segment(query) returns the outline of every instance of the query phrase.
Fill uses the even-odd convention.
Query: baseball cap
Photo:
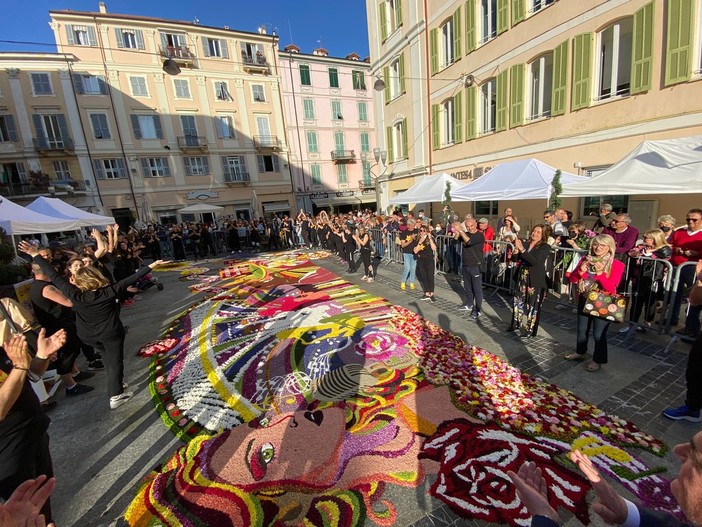
[[[489,223],[488,220],[489,219],[484,218],[480,218],[478,222],[479,223]]]

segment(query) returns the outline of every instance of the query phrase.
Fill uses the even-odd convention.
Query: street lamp
[[[379,180],[387,171],[387,167],[386,163],[387,159],[387,151],[379,149],[377,146],[373,151],[375,163],[368,168],[368,172],[375,183],[376,205],[376,213],[380,212],[380,195]],[[375,167],[380,165],[382,162],[383,168],[381,173],[377,175],[373,174],[372,169]]]

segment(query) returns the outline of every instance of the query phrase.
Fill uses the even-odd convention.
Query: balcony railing
[[[355,154],[354,150],[333,150],[331,153],[331,157],[333,161],[342,162],[350,162],[355,160]]]
[[[363,180],[359,182],[359,189],[362,190],[374,189],[375,188],[375,184],[372,180],[364,181]]]
[[[41,137],[37,138],[33,138],[34,149],[39,152],[57,152],[74,151],[74,143],[72,139],[68,137],[60,138],[54,138]]]
[[[175,60],[190,62],[194,60],[195,56],[186,46],[169,46],[165,47],[161,46],[160,49],[160,54],[162,57],[171,58]]]
[[[254,148],[259,149],[281,149],[281,143],[280,139],[276,136],[254,136]]]
[[[241,170],[231,169],[225,169],[224,178],[225,183],[242,183],[249,182],[250,178],[249,173]]]
[[[27,181],[4,183],[0,183],[0,195],[11,196],[33,196],[63,194],[69,194],[75,192],[86,192],[85,181],[65,180],[38,180],[36,181]]]
[[[177,140],[179,148],[183,150],[194,149],[207,150],[207,144],[206,137],[202,136],[178,136]]]
[[[269,65],[267,61],[266,57],[261,54],[253,55],[243,52],[242,53],[242,58],[243,66],[245,71],[250,71],[269,72]]]

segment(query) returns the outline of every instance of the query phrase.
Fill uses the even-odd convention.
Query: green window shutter
[[[398,27],[402,25],[403,24],[402,15],[402,0],[396,0],[394,7],[395,7],[395,26]]]
[[[466,41],[466,54],[471,52],[476,49],[477,44],[476,21],[476,0],[467,0],[465,4]]]
[[[461,18],[461,11],[460,6],[456,9],[453,15],[453,33],[454,37],[453,44],[453,52],[454,62],[459,60],[462,54],[462,45]]]
[[[507,106],[508,84],[508,71],[504,71],[497,75],[496,84],[496,116],[495,131],[497,132],[507,130]]]
[[[665,85],[667,86],[689,80],[691,73],[691,56],[693,36],[693,24],[694,0],[668,0],[668,17],[666,47]]]
[[[634,19],[632,43],[633,43],[631,81],[630,93],[635,94],[651,90],[652,78],[653,46],[653,26],[654,4],[655,3],[651,2],[643,7],[634,14]]]
[[[437,150],[440,146],[440,122],[439,118],[440,110],[439,105],[434,104],[431,108],[432,108],[432,120],[431,124],[432,130],[432,150]]]
[[[552,79],[552,102],[551,115],[553,116],[565,114],[568,78],[568,39],[554,49]]]
[[[438,62],[439,64],[438,49],[438,29],[435,28],[430,31],[430,71],[432,76],[437,73],[439,69]]]
[[[385,87],[384,90],[384,101],[386,105],[390,100],[390,86],[389,67],[383,67],[383,78]]]
[[[524,80],[525,72],[525,64],[517,64],[510,67],[510,127],[515,127],[524,124],[524,98],[525,84]]]
[[[394,162],[394,155],[393,132],[393,127],[389,125],[386,129],[386,139],[387,159],[387,163],[389,164]]]
[[[387,18],[386,3],[384,0],[379,3],[379,20],[381,41],[385,41],[388,35],[387,30]]]
[[[401,54],[399,58],[398,71],[399,69],[399,81],[400,93],[403,94],[406,92],[405,83],[405,65],[404,54]]]
[[[512,18],[512,26],[514,26],[525,19],[526,15],[525,0],[512,0],[512,8],[511,12]]]
[[[497,0],[497,26],[496,31],[497,35],[501,34],[508,30],[509,26],[509,4],[510,0]]]
[[[571,109],[576,110],[587,107],[591,99],[591,66],[592,44],[592,33],[586,33],[575,36],[573,42],[573,79]]]
[[[477,90],[478,90],[476,86],[472,86],[467,89],[466,94],[466,139],[469,140],[477,137]]]
[[[406,160],[408,157],[408,145],[407,124],[407,118],[403,119],[401,124],[402,140],[402,149],[403,147],[402,156]]]
[[[462,92],[458,92],[453,98],[454,120],[454,143],[459,143],[463,141],[463,119],[462,96]]]

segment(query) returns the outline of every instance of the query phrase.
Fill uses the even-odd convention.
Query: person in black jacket
[[[529,242],[526,247],[518,237],[514,243],[513,259],[519,263],[516,273],[517,279],[513,301],[513,314],[509,331],[520,330],[523,337],[528,338],[537,335],[541,308],[547,290],[546,271],[546,262],[550,254],[550,246],[547,241],[551,234],[551,227],[545,224],[536,226],[532,229]]]
[[[476,221],[472,218],[467,218],[464,223],[455,222],[452,226],[454,231],[454,239],[462,243],[462,250],[461,269],[467,301],[459,309],[463,311],[471,311],[470,317],[477,320],[481,316],[483,296],[481,267],[483,266],[484,258],[483,248],[485,241],[483,233],[478,230]]]
[[[118,408],[133,396],[133,392],[124,392],[123,374],[124,370],[123,358],[124,350],[125,330],[119,316],[120,310],[118,300],[120,296],[128,287],[147,274],[155,267],[166,262],[158,260],[112,285],[93,265],[78,269],[72,277],[70,282],[56,273],[49,263],[39,256],[36,248],[23,240],[19,246],[21,250],[33,257],[33,261],[61,292],[72,302],[76,317],[78,337],[84,342],[100,350],[106,367],[111,409]]]

